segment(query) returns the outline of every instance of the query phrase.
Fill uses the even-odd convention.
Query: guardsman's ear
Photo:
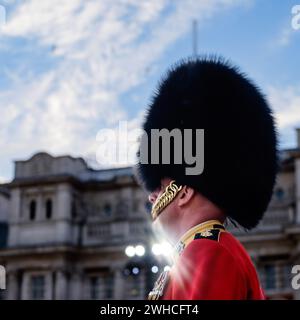
[[[190,199],[191,200],[195,193],[195,190],[192,188],[188,186],[183,186],[183,187],[179,194],[178,195],[178,205],[181,207],[189,203]]]

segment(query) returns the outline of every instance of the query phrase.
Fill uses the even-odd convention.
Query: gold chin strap
[[[152,214],[153,221],[156,219],[163,210],[165,208],[173,201],[179,192],[182,188],[182,186],[177,186],[176,184],[174,179],[166,188],[165,190],[155,202],[153,205],[151,214]]]

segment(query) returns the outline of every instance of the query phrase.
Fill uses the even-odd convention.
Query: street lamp
[[[145,250],[144,246],[140,245],[139,245],[135,247],[135,253],[136,255],[142,257],[140,256],[144,256],[145,252]]]
[[[125,250],[125,254],[129,257],[133,257],[135,254],[135,248],[132,246],[127,246]]]
[[[131,246],[127,246],[125,250],[125,254],[129,257],[134,257],[135,255],[140,257],[144,256],[146,251],[144,246],[142,245],[138,245],[134,246],[130,245]]]

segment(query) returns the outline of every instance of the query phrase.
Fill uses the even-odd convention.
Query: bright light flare
[[[145,250],[144,246],[141,245],[137,245],[135,248],[135,253],[136,255],[141,257],[142,256],[145,254]]]
[[[157,256],[162,255],[166,256],[166,257],[171,255],[172,253],[172,247],[168,242],[165,242],[161,243],[157,243],[152,246],[152,253]]]
[[[129,257],[133,257],[135,255],[136,251],[134,247],[132,246],[127,246],[125,250],[125,254]]]

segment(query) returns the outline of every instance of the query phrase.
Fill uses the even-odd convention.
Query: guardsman
[[[248,254],[236,238],[225,229],[229,221],[237,227],[249,230],[255,227],[262,218],[270,200],[276,178],[278,158],[276,130],[271,110],[262,92],[248,77],[237,68],[220,57],[185,60],[175,65],[162,80],[150,104],[143,124],[144,134],[141,140],[137,168],[137,175],[140,182],[149,193],[149,199],[152,204],[152,217],[155,224],[174,246],[174,263],[170,271],[162,272],[149,295],[150,299],[265,299],[261,288],[255,268]]]

